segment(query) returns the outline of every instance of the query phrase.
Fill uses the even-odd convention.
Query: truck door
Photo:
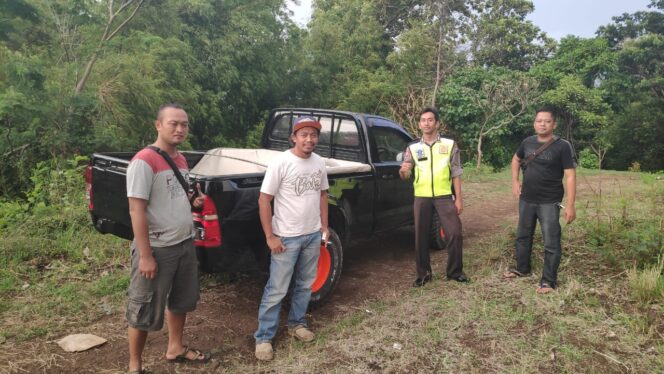
[[[376,170],[377,196],[376,194],[375,213],[376,220],[375,227],[376,231],[392,229],[412,221],[413,188],[411,180],[401,181],[398,172],[402,163],[399,156],[406,148],[411,139],[406,133],[393,123],[383,118],[368,118],[368,127],[372,162]]]

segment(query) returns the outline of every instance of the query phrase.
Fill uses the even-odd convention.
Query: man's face
[[[298,151],[306,155],[311,154],[315,150],[319,137],[318,131],[312,127],[305,127],[300,129],[292,136],[292,140],[294,144],[294,148]]]
[[[184,110],[175,108],[164,108],[161,112],[159,118],[154,122],[160,139],[170,145],[176,146],[184,142],[188,134],[189,129],[189,125],[187,113]]]
[[[556,123],[551,112],[539,112],[536,116],[534,123],[534,129],[536,134],[540,136],[546,136],[551,135],[556,127]]]
[[[426,112],[421,115],[419,123],[419,127],[424,135],[431,135],[438,132],[440,125],[439,121],[436,121],[434,113],[430,112]]]

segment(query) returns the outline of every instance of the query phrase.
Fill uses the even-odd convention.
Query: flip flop
[[[541,281],[538,288],[537,287],[536,293],[541,294],[546,294],[551,292],[554,291],[554,287],[548,283],[543,281]]]
[[[527,276],[527,274],[522,273],[515,269],[508,269],[507,271],[503,273],[503,277],[508,279],[512,279],[522,277]]]
[[[175,363],[183,363],[200,364],[204,364],[208,362],[211,358],[211,353],[207,352],[202,352],[202,351],[184,346],[184,352],[172,359],[167,359],[168,362]],[[188,358],[186,354],[190,352],[196,353],[193,358]]]

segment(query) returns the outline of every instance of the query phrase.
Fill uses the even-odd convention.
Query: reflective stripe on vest
[[[450,139],[441,138],[430,146],[423,142],[420,142],[409,145],[409,147],[414,164],[415,173],[414,188],[414,195],[417,197],[429,197],[446,196],[452,194],[452,185],[450,167],[451,156],[454,145],[454,141]]]

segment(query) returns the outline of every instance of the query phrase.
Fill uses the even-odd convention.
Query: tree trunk
[[[481,147],[482,147],[483,136],[481,134],[478,138],[477,153],[477,162],[476,167],[477,171],[479,171],[481,167],[482,155]]]

